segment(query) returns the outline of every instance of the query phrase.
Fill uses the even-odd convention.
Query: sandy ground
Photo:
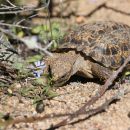
[[[18,97],[10,97],[6,96],[1,99],[0,110],[2,112],[6,114],[6,113],[10,113],[12,117],[16,118],[26,116],[28,117],[33,115],[36,116],[40,115],[41,116],[51,113],[71,113],[77,110],[82,106],[84,105],[85,101],[85,100],[89,100],[97,91],[99,89],[100,85],[93,83],[87,83],[85,84],[73,82],[71,84],[61,87],[56,90],[59,95],[60,93],[60,96],[53,98],[55,99],[49,100],[44,100],[45,107],[45,111],[43,113],[39,114],[36,113],[35,108],[32,101],[28,99],[23,98],[19,100]],[[129,101],[130,97],[130,93],[126,94],[128,95],[122,95],[121,100],[117,102],[112,104],[107,108],[105,112],[100,113],[90,118],[84,120],[72,125],[67,125],[59,128],[59,130],[80,130],[78,129],[85,130],[129,130],[130,126],[130,119],[129,115],[130,111],[130,103]],[[48,119],[32,123],[22,123],[18,124],[8,127],[9,130],[43,130],[48,128],[53,124],[57,123],[63,119],[65,119],[65,117],[60,118]],[[98,101],[97,101],[95,105],[91,106],[91,108],[95,108],[103,103],[112,96],[118,92],[116,89],[112,89],[107,91],[105,95]],[[121,86],[122,90],[130,90],[130,84],[125,84]],[[77,118],[77,119],[81,119],[85,118],[86,115],[85,115]]]
[[[94,21],[101,20],[110,20],[118,22],[121,22],[130,25],[130,8],[129,10],[130,4],[130,0],[78,0],[74,1],[72,0],[69,2],[65,2],[62,7],[62,12],[59,5],[60,4],[56,4],[60,1],[58,0],[54,0],[55,2],[55,6],[53,11],[53,15],[56,16],[61,13],[62,13],[63,18],[70,19],[68,20],[69,22],[67,23],[72,23],[74,24],[79,23],[77,24],[82,24]]]
[[[84,105],[85,101],[90,99],[92,95],[94,95],[100,86],[98,84],[91,82],[85,84],[73,82],[65,86],[56,89],[56,92],[61,95],[51,100],[44,100],[45,108],[44,112],[40,114],[36,113],[35,106],[32,100],[24,97],[20,99],[16,96],[11,96],[0,94],[0,113],[4,114],[9,113],[13,118],[27,116],[31,116],[33,115],[38,116],[42,116],[49,113],[58,113],[73,112],[77,110]],[[65,11],[63,11],[63,17],[68,23],[75,24],[82,24],[93,21],[102,20],[110,20],[124,23],[130,25],[130,0],[80,0],[82,1],[76,0],[78,1],[73,1],[66,5],[63,5]],[[90,118],[84,120],[72,125],[66,125],[58,129],[60,130],[130,130],[130,92],[126,95],[122,96],[121,100],[117,102],[112,104],[107,108],[105,112],[100,113]],[[54,125],[66,117],[62,118],[49,119],[36,122],[32,123],[22,123],[7,127],[8,130],[43,130],[49,128],[53,123]],[[106,93],[93,107],[99,106],[117,92],[117,90],[111,89],[106,92]],[[60,11],[57,4],[56,4],[53,14],[56,18]],[[121,86],[124,89],[130,89],[130,84],[125,84]],[[85,116],[81,116],[82,119]]]

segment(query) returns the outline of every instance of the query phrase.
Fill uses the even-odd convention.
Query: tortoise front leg
[[[106,80],[111,76],[113,71],[96,63],[91,63],[92,67],[91,70],[94,76],[99,77],[97,78],[101,78],[100,79],[105,81]]]
[[[79,56],[73,66],[72,73],[72,75],[76,74],[82,76],[86,78],[92,78],[97,77],[101,79],[102,80],[107,80],[110,76],[112,73],[113,72],[109,69],[102,66],[97,63],[94,63],[89,60],[85,60],[84,57],[80,56]]]

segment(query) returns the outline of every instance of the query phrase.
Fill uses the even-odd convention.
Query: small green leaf
[[[48,91],[46,95],[50,98],[53,98],[59,95],[55,92],[50,90],[51,91]]]
[[[39,24],[39,26],[36,26],[32,28],[32,33],[38,34],[38,32],[39,34],[41,30],[42,32],[42,28]]]
[[[42,59],[44,57],[41,55],[34,55],[36,56],[32,56],[28,57],[26,61],[29,63],[33,63]]]
[[[128,71],[125,73],[125,77],[126,76],[130,75],[130,71]]]
[[[45,84],[42,78],[37,78],[34,80],[34,84],[37,85],[45,85]]]
[[[19,37],[23,37],[24,36],[24,32],[23,31],[19,31],[21,32],[18,32],[17,36]]]
[[[23,69],[24,66],[23,63],[15,63],[13,66],[14,68],[19,70]]]

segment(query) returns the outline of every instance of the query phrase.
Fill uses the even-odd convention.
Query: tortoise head
[[[53,57],[47,59],[46,62],[47,60],[46,65],[48,66],[47,69],[47,73],[49,73],[52,79],[53,86],[61,86],[67,82],[72,75],[73,73],[73,64],[75,63],[76,57],[77,56],[72,55],[69,53],[65,53],[61,54],[61,53],[55,56],[55,53]]]
[[[60,63],[58,60],[57,62],[50,66],[50,71],[52,79],[53,85],[54,86],[61,86],[67,82],[71,76],[72,70],[72,65],[66,62],[63,62],[63,64],[60,60]]]

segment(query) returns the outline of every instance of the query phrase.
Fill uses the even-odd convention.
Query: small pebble
[[[42,102],[38,102],[36,106],[36,109],[37,113],[42,113],[44,110],[45,106],[43,102],[41,101]]]

